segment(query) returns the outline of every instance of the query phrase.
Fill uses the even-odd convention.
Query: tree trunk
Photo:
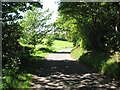
[[[96,25],[95,27],[96,20],[96,16],[93,15],[92,18],[92,30],[93,28],[92,37],[92,48],[96,50],[97,49],[97,45],[96,34]]]
[[[34,49],[36,45],[35,38],[35,34],[34,36]]]

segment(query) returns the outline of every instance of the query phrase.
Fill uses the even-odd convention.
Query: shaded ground
[[[80,89],[85,90],[104,90],[108,89],[109,90],[116,89],[120,89],[119,84],[119,82],[118,82],[100,74],[95,72],[90,68],[86,66],[82,63],[81,62],[77,62],[73,59],[70,56],[70,50],[62,50],[62,51],[48,55],[45,59],[45,60],[41,62],[40,69],[38,74],[34,76],[31,84],[31,88],[35,89],[46,90],[46,89],[48,90],[52,89],[57,90],[76,90]]]

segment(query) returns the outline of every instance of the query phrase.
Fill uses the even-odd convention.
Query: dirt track
[[[31,88],[35,89],[46,90],[46,89],[48,90],[52,89],[56,90],[79,90],[77,89],[86,90],[104,90],[108,89],[108,90],[112,89],[114,90],[118,89],[119,90],[118,82],[100,74],[95,72],[90,68],[86,66],[82,63],[81,62],[77,62],[73,59],[71,58],[70,54],[70,50],[62,50],[62,51],[48,55],[45,59],[41,64],[40,69],[38,74],[33,77],[33,80],[31,84]]]

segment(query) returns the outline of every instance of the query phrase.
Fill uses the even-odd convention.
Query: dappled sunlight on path
[[[85,90],[93,90],[100,89],[98,90],[115,89],[120,89],[118,85],[119,83],[116,81],[109,78],[98,73],[96,73],[90,68],[86,66],[82,63],[81,62],[77,62],[73,59],[69,56],[69,52],[67,50],[66,52],[62,51],[63,52],[60,52],[48,55],[44,61],[42,62],[41,63],[40,68],[37,75],[34,75],[31,85],[31,88],[36,89],[36,88],[48,90],[52,89],[63,90],[76,90],[80,89]],[[60,56],[62,55],[66,54],[65,55],[67,54],[67,56]],[[68,56],[68,60],[67,58]],[[60,59],[61,57],[61,61]],[[71,58],[71,60],[69,59]]]
[[[85,90],[92,89],[98,89],[98,88],[102,90],[106,89],[104,88],[109,89],[116,89],[117,87],[117,82],[106,77],[104,77],[96,73],[92,73],[80,74],[81,75],[75,74],[65,74],[57,72],[50,75],[46,76],[34,76],[32,85],[33,87],[31,88],[41,88],[56,89],[71,89],[69,90],[76,89],[87,89]]]

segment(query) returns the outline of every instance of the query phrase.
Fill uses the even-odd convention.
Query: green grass
[[[102,68],[101,64],[106,62],[109,58],[109,55],[104,54],[106,53],[100,52],[86,52],[88,53],[84,53],[79,59],[79,61],[85,62],[87,64],[91,66],[98,71],[101,71],[101,67]]]
[[[68,41],[56,40],[54,40],[52,47],[49,48],[55,51],[58,51],[65,48],[73,48],[73,43]],[[36,48],[44,47],[48,47],[47,48],[49,47],[45,45],[46,39],[43,40],[44,44],[42,44],[36,45]]]
[[[114,78],[119,78],[118,73],[118,67],[119,69],[118,64],[116,61],[115,55],[110,55],[103,52],[97,52],[99,51],[94,52],[96,51],[92,52],[93,51],[89,52],[86,52],[82,49],[74,48],[71,53],[72,56],[77,59],[81,62],[86,63],[84,64],[88,65],[92,67],[97,71],[103,73],[101,74],[105,74]]]
[[[29,45],[20,43],[22,47],[23,45],[24,49],[24,52],[22,53],[24,53],[20,58],[22,65],[21,63],[19,70],[15,73],[17,74],[13,74],[11,73],[10,75],[6,75],[3,77],[3,81],[2,88],[3,90],[7,88],[28,88],[30,87],[31,79],[32,81],[32,76],[39,73],[41,64],[41,61],[43,61],[45,57],[46,56],[51,53],[53,53],[60,50],[64,48],[71,47],[73,47],[72,43],[67,41],[55,40],[53,43],[52,47],[49,47],[44,44],[40,44],[36,45],[36,48],[34,49],[33,45]],[[8,70],[7,72],[9,72],[9,70],[10,69],[5,69]]]
[[[73,47],[73,43],[71,42],[58,40],[56,40],[53,42],[53,46],[52,47],[56,49],[54,50],[60,50],[64,48],[72,48]]]
[[[31,77],[32,79],[32,74],[26,73],[24,74],[20,74],[12,76],[4,76],[2,82],[2,90],[6,90],[8,88],[29,88],[30,87]]]
[[[101,72],[104,74],[106,74],[113,77],[118,78],[119,78],[118,73],[118,67],[119,69],[118,64],[116,61],[115,56],[112,56],[112,57],[108,59],[105,63],[102,64]]]
[[[72,42],[59,40],[54,40],[52,47],[47,47],[49,46],[45,45],[46,39],[43,39],[43,42],[45,43],[36,45],[36,49],[43,48],[48,48],[54,51],[58,51],[65,48],[73,48],[73,43]],[[33,45],[21,44],[22,46],[26,46],[32,48],[33,48]]]
[[[39,69],[41,64],[41,61],[44,60],[45,56],[46,56],[51,53],[58,51],[64,48],[71,47],[73,47],[72,43],[67,41],[55,40],[52,46],[53,47],[49,47],[43,44],[39,44],[35,46],[37,47],[31,52],[33,53],[29,54],[31,55],[22,59],[26,61],[24,63],[21,70],[24,71],[26,72],[24,73],[30,73],[32,75],[38,73],[39,73]],[[28,47],[33,48],[33,45],[24,45],[22,46],[27,46]],[[27,81],[28,83],[29,81],[29,80],[26,80],[25,84],[25,86]],[[27,84],[28,85],[29,88],[29,84]],[[31,67],[32,65],[32,69]],[[45,42],[45,39],[44,40]]]
[[[72,55],[74,59],[78,60],[83,53],[84,53],[84,49],[81,49],[77,47],[78,48],[74,48],[71,52],[71,57]]]
[[[48,47],[48,46],[44,44],[40,44],[36,45],[36,47],[33,51],[33,45],[28,45],[22,44],[20,45],[25,46],[31,48],[30,52],[33,52],[30,54],[33,58],[34,57],[32,60],[34,60],[34,58],[37,57],[41,57],[43,58],[39,60],[43,60],[45,56],[46,56],[51,53],[53,53],[65,48],[72,48],[73,47],[73,43],[72,42],[57,40],[56,40],[52,43],[54,44],[50,47]],[[24,58],[27,59],[29,61],[30,58],[28,57],[29,58]],[[42,40],[44,41],[47,39]],[[25,55],[25,57],[26,57],[26,56]]]

